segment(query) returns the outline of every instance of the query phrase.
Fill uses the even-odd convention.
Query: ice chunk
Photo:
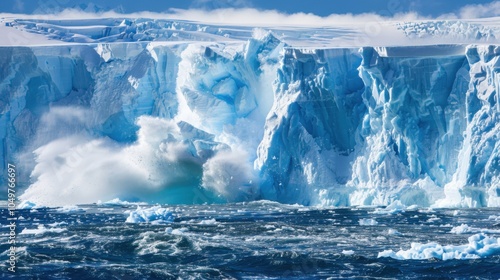
[[[352,250],[343,250],[342,253],[343,254],[348,256],[353,255],[356,253]]]
[[[466,224],[462,224],[459,226],[453,227],[450,231],[451,233],[460,234],[482,233],[486,233],[491,234],[500,233],[500,230],[489,229],[477,228],[471,227]]]
[[[42,235],[46,233],[59,233],[63,232],[67,230],[66,228],[47,228],[43,225],[38,225],[38,228],[36,229],[29,229],[25,228],[21,231],[20,235]]]
[[[394,214],[402,212],[404,212],[406,208],[400,201],[395,201],[393,202],[384,208],[379,208],[375,209],[374,214]]]
[[[129,212],[129,215],[126,220],[126,223],[142,223],[161,224],[165,224],[172,223],[175,217],[174,216],[170,209],[159,207],[161,206],[155,206],[148,208],[142,208],[138,205],[137,209]]]
[[[85,210],[75,205],[65,205],[65,206],[57,208],[56,209],[57,212],[69,213],[76,212],[81,212]]]
[[[395,229],[390,228],[390,229],[387,230],[387,234],[390,235],[401,235],[401,233]]]
[[[473,259],[486,257],[500,254],[500,238],[490,237],[482,233],[478,233],[468,238],[468,244],[464,245],[443,245],[433,242],[425,244],[417,243],[412,243],[410,249],[406,250],[399,250],[397,253],[392,250],[386,250],[378,254],[378,257],[388,257],[400,260],[405,260],[414,259],[418,260],[423,259],[429,259],[434,258],[442,260],[459,259]]]
[[[378,222],[374,219],[367,218],[363,218],[358,221],[359,223],[359,225],[364,226],[373,226],[378,225]]]
[[[111,206],[126,205],[144,205],[148,203],[142,202],[133,202],[123,201],[118,198],[115,198],[105,202],[101,202],[100,200],[96,203],[99,205]]]

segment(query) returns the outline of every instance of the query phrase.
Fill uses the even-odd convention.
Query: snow
[[[443,245],[433,242],[424,244],[418,243],[412,243],[410,249],[406,250],[399,250],[397,253],[392,250],[386,250],[378,254],[378,257],[388,257],[400,260],[418,260],[435,258],[444,261],[453,259],[457,259],[461,260],[466,259],[473,259],[486,257],[500,254],[500,238],[490,237],[482,233],[478,233],[468,238],[468,244],[462,245]]]
[[[148,208],[141,208],[139,205],[136,210],[129,211],[129,215],[126,220],[126,223],[149,223],[157,225],[164,224],[172,223],[174,219],[174,216],[170,209],[159,207],[161,206],[155,206]]]
[[[23,29],[14,28],[6,25],[6,21],[0,18],[0,33],[4,35],[0,39],[0,46],[40,46],[68,44],[68,43],[56,40],[52,40],[46,36],[42,34],[34,33],[27,32]]]
[[[217,23],[209,19],[204,21],[205,15],[187,19],[174,19],[172,15],[152,15],[145,17],[134,18],[133,15],[112,15],[108,18],[90,14],[83,14],[57,19],[32,15],[0,14],[0,29],[3,34],[12,34],[0,40],[0,45],[6,46],[25,45],[42,45],[88,43],[137,42],[175,42],[200,41],[223,42],[243,42],[256,35],[253,28],[257,27],[261,35],[269,30],[278,35],[281,40],[294,47],[320,48],[374,46],[404,46],[450,44],[495,43],[499,36],[500,28],[497,23],[499,18],[448,20],[423,20],[395,21],[378,17],[354,19],[338,18],[314,18],[310,24],[307,17],[303,20],[292,19],[293,24],[281,22],[266,23],[262,20],[271,13],[263,12],[255,16],[262,19],[258,21],[253,18],[246,22],[240,14],[246,12],[237,10],[231,12],[240,17],[230,22],[220,22],[232,18],[225,14],[217,18]]]
[[[294,204],[330,206],[371,205],[389,207],[375,210],[375,214],[394,214],[408,210],[404,205],[423,207],[500,207],[500,116],[498,64],[500,60],[499,27],[495,19],[478,20],[377,22],[386,32],[366,36],[370,42],[360,41],[367,23],[336,23],[331,26],[265,26],[220,24],[156,18],[108,18],[47,20],[10,16],[2,18],[2,31],[24,32],[58,45],[54,46],[38,41],[17,44],[1,41],[0,59],[3,66],[0,105],[1,146],[0,155],[13,154],[23,162],[22,181],[31,183],[19,198],[36,205],[49,206],[75,205],[116,199],[118,204],[127,199],[159,203],[213,203],[265,199]]]
[[[427,21],[419,23],[413,22],[398,23],[398,29],[401,29],[408,38],[431,38],[433,37],[446,38],[449,43],[463,42],[470,38],[475,38],[479,40],[484,40],[486,41],[498,39],[498,27],[494,26],[490,27],[472,22],[455,21],[445,20],[438,20],[434,21]]]

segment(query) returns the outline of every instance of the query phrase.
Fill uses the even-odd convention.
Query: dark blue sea
[[[16,210],[16,254],[17,260],[15,273],[8,271],[8,236],[7,209],[2,209],[2,233],[1,237],[2,279],[262,279],[500,279],[500,244],[487,247],[486,253],[468,242],[472,235],[500,238],[500,209],[439,209],[415,208],[388,210],[381,208],[318,208],[261,201],[259,202],[214,205],[176,205],[157,206],[156,209],[167,209],[163,220],[145,217],[141,223],[139,212],[134,221],[129,218],[140,209],[149,209],[152,205],[82,205],[75,207]],[[380,256],[381,252],[391,250],[395,253],[401,250],[411,256],[410,248],[412,243],[431,244],[431,257],[423,259],[402,259]],[[457,258],[446,259],[439,254],[439,246],[445,250],[468,251]]]

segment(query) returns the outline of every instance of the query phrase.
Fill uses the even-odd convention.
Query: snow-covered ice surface
[[[12,32],[11,36],[4,36],[0,41],[0,45],[43,45],[75,43],[147,42],[155,41],[192,42],[206,41],[217,42],[245,41],[251,38],[254,29],[270,30],[282,41],[293,47],[329,48],[335,47],[386,46],[407,46],[441,44],[497,43],[500,36],[500,18],[475,19],[398,21],[382,20],[343,20],[308,23],[297,22],[292,25],[288,23],[278,24],[260,23],[257,19],[251,26],[246,22],[209,23],[192,20],[168,19],[168,15],[151,18],[130,18],[125,15],[106,18],[73,18],[41,16],[26,15],[0,14],[1,30],[7,34]],[[23,35],[29,39],[22,40]]]
[[[458,214],[452,209],[409,209],[396,213],[374,213],[374,208],[322,208],[280,204],[269,200],[215,205],[183,205],[171,206],[145,205],[138,209],[136,205],[78,205],[85,210],[78,213],[57,211],[57,208],[45,208],[18,210],[18,215],[25,217],[18,221],[17,253],[19,260],[17,274],[8,274],[4,269],[0,274],[2,279],[29,279],[35,277],[45,279],[292,279],[417,279],[497,279],[500,274],[500,248],[498,226],[493,225],[491,217],[498,214],[499,208],[461,209]],[[464,224],[483,231],[479,233],[454,234],[451,230]],[[8,253],[8,234],[1,234],[0,257],[6,257]],[[7,209],[1,208],[0,215],[7,215]],[[131,216],[136,222],[130,222]]]

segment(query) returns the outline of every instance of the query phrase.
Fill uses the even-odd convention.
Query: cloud
[[[68,9],[50,14],[23,15],[15,14],[3,14],[6,16],[20,18],[27,18],[48,19],[56,17],[59,19],[82,19],[105,18],[115,17],[122,18],[144,18],[159,19],[186,20],[198,22],[224,24],[239,26],[247,26],[249,25],[257,27],[280,26],[287,26],[322,27],[340,23],[344,24],[391,21],[393,20],[408,21],[425,18],[414,12],[406,13],[397,13],[390,16],[383,16],[375,13],[353,14],[334,14],[324,17],[309,13],[297,13],[289,14],[274,10],[260,10],[253,8],[222,8],[211,10],[199,8],[193,9],[171,9],[163,13],[151,12],[138,12],[126,14],[120,13],[116,11],[86,12],[79,9]],[[234,5],[245,5],[246,1],[240,0]],[[203,2],[207,0],[197,0]],[[222,4],[227,1],[221,1]]]
[[[65,19],[119,17],[165,19],[165,18],[181,20],[186,20],[211,23],[239,25],[266,26],[274,25],[283,26],[325,26],[338,23],[347,23],[395,21],[405,21],[434,19],[479,18],[500,16],[500,1],[496,0],[488,4],[466,5],[454,13],[443,14],[434,18],[424,16],[415,11],[420,11],[423,4],[420,0],[410,0],[410,12],[401,12],[400,5],[390,6],[389,11],[378,13],[348,14],[332,14],[328,16],[320,16],[310,13],[294,13],[290,14],[275,10],[260,10],[255,8],[250,0],[194,0],[189,9],[179,9],[173,8],[161,13],[148,11],[125,14],[118,10],[104,10],[93,12],[72,8],[61,10],[48,6],[43,10],[38,10],[39,15],[22,15],[28,17],[51,17],[55,15],[59,18]],[[22,0],[16,0],[16,6],[22,9],[23,5]]]
[[[462,7],[459,12],[459,17],[465,19],[483,18],[488,17],[493,17],[500,16],[500,1],[494,1],[492,2],[487,4],[469,5]]]
[[[304,26],[323,26],[335,23],[352,23],[354,20],[358,22],[383,21],[397,19],[408,20],[415,19],[418,15],[414,13],[397,14],[391,17],[386,17],[371,13],[359,14],[355,15],[351,14],[333,14],[329,16],[323,17],[310,13],[300,13],[288,14],[273,10],[259,10],[251,8],[236,9],[232,8],[226,9],[219,9],[208,12],[196,9],[184,10],[174,10],[173,16],[182,19],[199,19],[206,22],[214,22],[241,25],[249,24],[259,26],[274,25],[291,26],[295,25]]]

